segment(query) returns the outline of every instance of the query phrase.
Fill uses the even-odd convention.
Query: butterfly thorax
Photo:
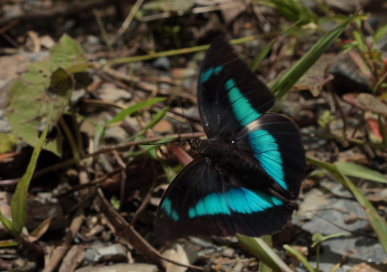
[[[252,163],[252,158],[247,154],[242,153],[233,142],[229,143],[215,139],[206,139],[204,140],[195,140],[194,145],[196,150],[200,156],[210,159],[212,162],[214,164],[220,168],[226,170],[233,170],[239,172],[243,172],[246,174],[251,173],[255,173],[260,170],[256,163]]]

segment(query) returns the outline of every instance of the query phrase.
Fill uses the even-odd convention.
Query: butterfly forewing
[[[272,94],[264,84],[260,81],[256,77],[239,57],[223,37],[218,37],[212,43],[201,66],[198,85],[198,94],[199,108],[203,126],[209,139],[216,136],[221,138],[228,137],[230,133],[236,134],[244,125],[243,121],[246,122],[253,118],[257,119],[262,114],[272,107],[274,103],[274,98]],[[249,118],[239,121],[236,112],[240,114],[250,112]],[[255,113],[250,110],[254,109]]]

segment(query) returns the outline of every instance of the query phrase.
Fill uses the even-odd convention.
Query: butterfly
[[[284,227],[296,206],[295,202],[298,196],[305,169],[305,152],[301,143],[299,131],[294,122],[284,115],[276,113],[266,113],[275,103],[273,94],[253,73],[241,59],[223,36],[215,38],[207,52],[201,67],[198,84],[198,104],[201,120],[207,139],[194,139],[191,145],[198,153],[198,158],[194,159],[171,183],[161,200],[156,217],[156,236],[163,240],[171,240],[190,235],[215,236],[231,236],[237,233],[255,237],[280,231]]]

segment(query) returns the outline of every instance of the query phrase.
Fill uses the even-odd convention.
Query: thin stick
[[[136,14],[140,8],[143,2],[143,0],[137,0],[135,4],[133,6],[130,12],[126,18],[118,31],[117,35],[114,39],[114,41],[113,43],[118,39],[125,33],[133,19]]]

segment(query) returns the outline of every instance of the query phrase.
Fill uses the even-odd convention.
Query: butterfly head
[[[192,150],[197,153],[200,153],[201,147],[201,141],[202,140],[194,138],[196,139],[188,139],[188,142]]]

